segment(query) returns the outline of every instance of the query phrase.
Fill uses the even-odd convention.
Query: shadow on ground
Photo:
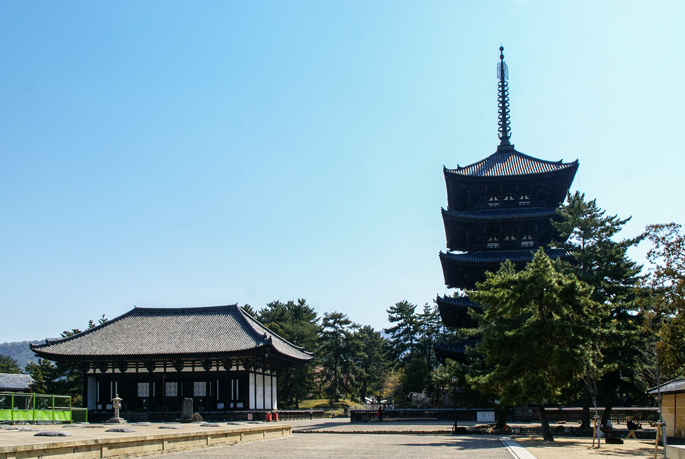
[[[514,440],[536,457],[541,459],[545,457],[545,452],[549,452],[552,455],[558,455],[564,449],[571,450],[571,449],[587,451],[588,455],[614,457],[649,457],[654,455],[654,442],[647,440],[628,440],[622,445],[613,445],[602,442],[599,449],[592,449],[592,439],[563,439],[563,441],[547,442],[536,439],[531,439],[515,438]],[[661,456],[662,448],[658,448]]]
[[[436,437],[436,440],[439,438],[442,440],[437,441],[422,443],[403,443],[404,446],[418,446],[422,447],[429,446],[442,446],[451,447],[460,450],[476,450],[499,449],[503,448],[503,444],[499,440],[499,436],[481,435],[476,437],[462,436]],[[485,440],[492,440],[490,441],[483,441]]]

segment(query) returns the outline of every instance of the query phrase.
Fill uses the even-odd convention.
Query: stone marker
[[[184,398],[182,405],[181,422],[192,422],[193,418],[193,398]]]

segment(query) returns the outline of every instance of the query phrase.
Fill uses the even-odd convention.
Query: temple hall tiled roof
[[[0,373],[0,391],[28,391],[33,380],[31,376],[27,374],[16,374]]]
[[[464,211],[459,212],[455,211],[442,209],[443,215],[456,219],[482,220],[491,219],[495,220],[508,219],[534,218],[539,217],[547,217],[551,218],[557,215],[556,208],[552,207],[515,207],[511,208],[503,208],[482,210]]]
[[[497,152],[482,160],[464,167],[457,166],[457,169],[445,169],[445,171],[450,173],[467,176],[488,177],[514,176],[554,172],[573,168],[577,167],[578,162],[564,163],[562,161],[554,162],[541,160],[521,153],[512,148],[504,148],[500,147]]]
[[[534,257],[533,252],[526,250],[514,250],[508,251],[504,251],[481,251],[455,254],[450,252],[440,252],[440,258],[452,261],[466,263],[500,263],[509,260],[515,263],[520,262],[530,262]],[[568,257],[572,256],[571,252],[557,249],[548,249],[544,251],[549,257],[554,259],[562,257]]]
[[[61,359],[73,357],[86,358],[136,356],[209,355],[249,353],[259,348],[271,350],[287,359],[303,361],[312,359],[312,354],[286,341],[266,328],[236,305],[189,308],[136,308],[108,322],[74,336],[58,340],[50,340],[42,345],[31,345],[35,353],[43,357]]]

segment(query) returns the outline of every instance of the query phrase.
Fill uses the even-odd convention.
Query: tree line
[[[296,301],[275,301],[256,311],[251,306],[245,306],[244,310],[280,336],[294,344],[314,352],[314,359],[306,364],[284,369],[279,376],[279,405],[285,408],[298,408],[301,400],[313,398],[326,398],[333,404],[344,398],[361,403],[367,400],[383,400],[392,399],[402,404],[411,391],[420,392],[432,384],[432,373],[439,365],[434,349],[435,342],[453,336],[456,340],[457,334],[444,328],[435,305],[425,304],[421,310],[415,305],[406,301],[398,302],[387,310],[391,327],[381,331],[370,326],[353,323],[346,314],[336,311],[320,315],[301,298]]]

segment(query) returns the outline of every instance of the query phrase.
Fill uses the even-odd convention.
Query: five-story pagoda
[[[569,163],[544,161],[518,152],[510,142],[511,137],[508,92],[508,71],[504,60],[503,47],[500,47],[500,60],[498,67],[499,145],[495,153],[476,163],[454,169],[444,168],[448,202],[448,209],[442,209],[448,251],[439,253],[445,282],[448,288],[473,289],[476,283],[484,281],[486,271],[497,271],[503,261],[510,260],[520,269],[533,259],[533,253],[540,247],[547,247],[558,235],[551,222],[558,217],[556,210],[563,202],[577,170],[579,161]],[[469,308],[478,307],[467,298],[443,296],[436,298],[444,325],[455,328],[470,328],[474,325],[468,314]],[[437,344],[436,349],[442,357],[458,358],[463,355],[465,343],[449,345]],[[552,258],[567,257],[566,251],[547,248],[546,253]]]

